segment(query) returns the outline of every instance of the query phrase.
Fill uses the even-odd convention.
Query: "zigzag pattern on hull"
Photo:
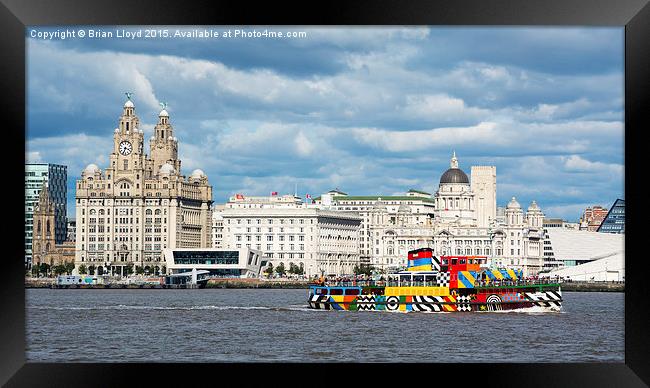
[[[436,296],[413,296],[411,307],[413,311],[421,311],[438,312],[442,311],[442,307],[440,303],[443,302],[443,298]]]
[[[372,310],[376,310],[376,299],[374,295],[361,295],[356,298],[357,308],[359,310],[365,310],[367,311]]]

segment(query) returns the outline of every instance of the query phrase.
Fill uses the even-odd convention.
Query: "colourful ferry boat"
[[[310,284],[308,302],[310,308],[317,309],[334,310],[408,312],[414,311],[427,312],[483,312],[528,309],[535,311],[560,311],[562,303],[561,284],[549,282],[525,280],[521,270],[487,267],[487,256],[447,256],[435,257],[431,248],[422,248],[408,252],[408,265],[407,270],[389,276],[389,280],[376,282],[360,282],[354,281],[335,284]]]

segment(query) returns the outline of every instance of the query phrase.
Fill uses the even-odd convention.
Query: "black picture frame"
[[[237,380],[287,385],[371,384],[385,382],[388,376],[397,376],[402,385],[416,379],[435,384],[517,386],[643,386],[650,383],[648,324],[643,317],[648,310],[645,258],[635,242],[640,238],[641,211],[645,198],[642,186],[646,153],[643,131],[650,127],[646,111],[650,110],[650,7],[647,0],[551,0],[543,1],[523,0],[393,1],[379,0],[311,2],[266,2],[255,4],[242,1],[190,1],[176,2],[165,0],[128,1],[120,0],[85,1],[79,0],[0,0],[0,39],[3,55],[0,61],[0,79],[3,125],[4,175],[7,183],[1,234],[3,242],[0,327],[0,382],[9,386],[119,386],[129,384],[166,385],[175,380],[185,384],[220,384],[228,376],[235,378],[227,384],[237,384]],[[25,163],[25,26],[62,24],[89,25],[365,25],[480,25],[625,26],[625,192],[627,211],[626,228],[625,363],[527,364],[429,364],[425,365],[271,364],[120,364],[25,363],[25,302],[22,228],[15,224],[23,218],[24,189],[18,183],[24,180],[21,165]]]

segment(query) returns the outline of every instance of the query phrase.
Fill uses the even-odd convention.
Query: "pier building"
[[[163,252],[167,269],[169,274],[177,274],[189,272],[193,270],[202,271],[208,271],[210,276],[227,277],[256,278],[260,276],[260,271],[263,265],[263,259],[262,252],[258,250],[247,248],[230,249],[226,248],[165,248]]]

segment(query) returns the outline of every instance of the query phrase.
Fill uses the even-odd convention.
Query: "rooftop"
[[[410,189],[410,190],[407,191],[410,192],[417,193],[421,194],[430,195],[432,194],[427,192],[414,189]]]

